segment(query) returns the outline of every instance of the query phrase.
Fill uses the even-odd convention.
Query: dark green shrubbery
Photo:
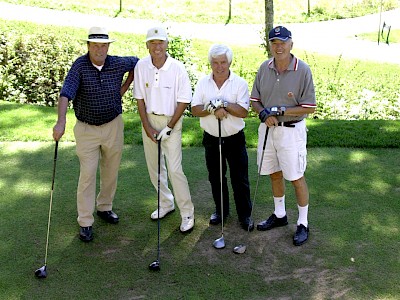
[[[63,81],[72,63],[78,55],[82,54],[84,50],[78,42],[69,38],[68,36],[58,37],[53,34],[34,34],[22,37],[20,36],[13,40],[11,35],[7,36],[3,34],[0,40],[0,55],[1,59],[0,80],[0,91],[2,99],[15,102],[49,106],[54,106],[57,101]]]
[[[316,90],[318,107],[316,113],[311,116],[320,119],[363,120],[379,119],[396,120],[400,119],[400,76],[399,67],[395,65],[369,62],[363,62],[355,60],[345,61],[341,57],[335,58],[304,53],[298,56],[309,64],[312,70]],[[75,59],[87,51],[86,44],[75,37],[82,33],[47,30],[46,34],[42,36],[36,33],[25,33],[25,28],[20,31],[6,30],[7,34],[0,34],[0,98],[8,101],[46,106],[55,106],[64,79],[71,65]],[[193,88],[202,74],[210,72],[205,54],[199,55],[194,53],[191,40],[186,40],[179,37],[171,37],[168,51],[171,55],[184,63],[188,71]],[[253,57],[251,48],[239,48],[235,52],[234,64],[231,69],[248,82],[250,90],[257,70],[264,57]],[[120,36],[118,45],[114,46],[117,54],[126,55],[136,55],[143,57],[148,54],[142,38],[135,38]],[[133,99],[131,89],[123,96],[123,110],[129,112],[137,112],[136,103]],[[127,53],[123,52],[123,47],[129,47]],[[191,116],[189,109],[185,115]],[[250,116],[255,115],[250,111]]]

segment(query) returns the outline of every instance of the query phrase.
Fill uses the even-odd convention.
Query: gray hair
[[[232,50],[228,46],[219,44],[215,44],[210,47],[208,57],[210,64],[212,60],[212,58],[216,58],[218,56],[222,55],[226,55],[226,57],[229,63],[231,63],[233,58],[233,54]]]

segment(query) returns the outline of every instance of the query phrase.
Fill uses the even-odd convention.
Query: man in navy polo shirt
[[[316,107],[316,102],[314,86],[311,71],[308,65],[294,56],[291,52],[293,45],[291,32],[283,26],[278,26],[269,31],[269,41],[273,57],[262,64],[257,73],[252,90],[250,99],[254,110],[258,113],[261,123],[259,127],[258,150],[258,163],[262,163],[261,175],[270,175],[275,209],[271,216],[257,225],[258,230],[269,230],[276,227],[288,225],[285,206],[285,179],[291,182],[295,191],[298,209],[297,229],[293,238],[294,245],[299,246],[305,243],[308,239],[309,232],[308,221],[308,213],[309,193],[304,174],[307,165],[306,154],[307,131],[304,119],[308,114],[313,113]],[[262,156],[263,147],[265,138],[267,138],[264,156]],[[269,127],[268,138],[265,131]]]
[[[122,96],[128,89],[133,79],[133,70],[139,59],[134,56],[126,57],[112,56],[108,55],[109,45],[116,40],[109,38],[107,30],[101,27],[91,27],[87,40],[88,53],[78,58],[71,67],[65,79],[58,102],[58,120],[53,129],[53,139],[59,141],[65,132],[66,116],[69,101],[73,100],[73,106],[77,120],[74,129],[76,144],[76,152],[80,162],[80,174],[77,191],[77,206],[78,216],[77,220],[80,227],[79,236],[82,241],[88,242],[93,239],[92,226],[94,222],[93,213],[96,205],[98,216],[107,222],[113,224],[118,223],[119,218],[111,209],[117,186],[117,180],[124,142],[124,124],[122,118]],[[99,162],[100,162],[100,190],[96,198],[96,175]],[[124,74],[130,73],[124,82]]]

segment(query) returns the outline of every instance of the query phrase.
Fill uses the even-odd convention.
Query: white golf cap
[[[165,28],[161,27],[162,26],[158,26],[156,27],[150,28],[147,32],[146,39],[146,43],[147,41],[156,40],[160,40],[164,41],[168,40],[168,36],[166,31]]]

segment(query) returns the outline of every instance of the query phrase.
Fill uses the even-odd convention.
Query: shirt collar
[[[167,58],[164,64],[161,68],[160,70],[164,70],[164,71],[168,70],[172,63],[172,57],[167,53],[166,52]],[[148,67],[151,69],[156,68],[153,64],[152,61],[150,54],[148,57],[149,59]]]
[[[292,71],[297,71],[298,67],[298,60],[292,53],[291,56],[292,58],[287,70]],[[275,69],[275,65],[274,58],[270,59],[268,66],[270,69]]]

